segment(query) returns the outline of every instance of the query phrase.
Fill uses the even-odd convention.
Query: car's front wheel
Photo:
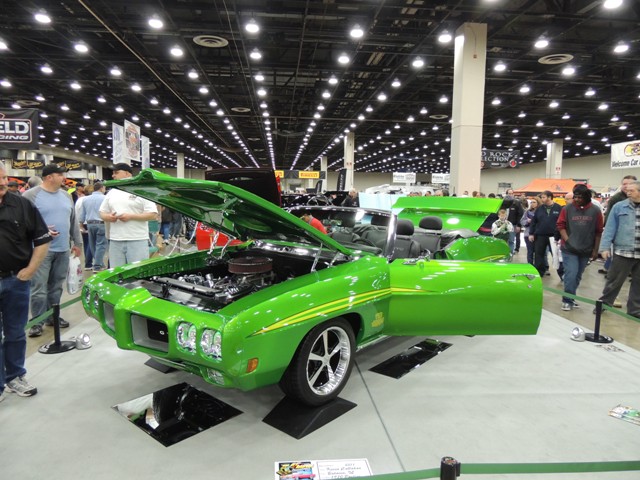
[[[344,387],[351,373],[355,348],[355,336],[350,324],[342,318],[337,318],[317,326],[309,332],[300,345],[290,364],[280,382],[280,386],[286,395],[310,406],[319,406],[336,398]]]

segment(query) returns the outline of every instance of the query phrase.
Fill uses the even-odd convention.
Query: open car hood
[[[116,188],[141,197],[179,212],[230,236],[243,241],[257,239],[282,241],[300,244],[317,246],[321,244],[328,248],[349,255],[351,251],[303,221],[271,203],[243,189],[221,182],[176,178],[151,169],[144,169],[137,176],[123,180],[106,182],[107,186]]]
[[[461,197],[432,197],[400,197],[393,206],[394,209],[403,209],[397,217],[411,220],[414,225],[418,226],[421,219],[426,216],[436,216],[442,219],[444,229],[468,229],[476,231],[491,213],[496,213],[502,205],[502,199]]]

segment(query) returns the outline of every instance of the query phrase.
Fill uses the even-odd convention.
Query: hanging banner
[[[131,164],[131,161],[140,161],[140,152],[141,148],[140,131],[139,126],[130,122],[125,120],[124,124],[125,144],[125,162]]]
[[[142,168],[150,168],[150,145],[149,138],[141,135],[141,156]]]
[[[520,150],[514,150],[510,151],[506,150],[497,150],[483,149],[481,159],[481,169],[502,168],[519,168],[518,159],[520,156]]]
[[[412,172],[392,172],[392,183],[416,183],[416,173]]]
[[[450,182],[450,173],[433,173],[431,177],[431,182],[435,184],[449,184]]]
[[[640,141],[634,141],[619,143],[611,145],[611,169],[637,168],[640,167]]]
[[[112,122],[112,160],[114,164],[124,162],[124,129],[122,126]]]
[[[36,150],[39,148],[38,135],[38,109],[21,109],[19,110],[0,110],[0,147],[11,149]]]
[[[326,176],[325,172],[315,171],[308,171],[292,170],[284,171],[276,170],[275,172],[277,177],[283,178],[282,176],[287,179],[324,179]]]
[[[345,168],[341,168],[338,174],[336,190],[340,191],[344,191],[346,189],[346,185],[347,169]]]

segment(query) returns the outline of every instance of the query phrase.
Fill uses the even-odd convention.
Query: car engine
[[[215,273],[220,271],[220,265],[213,265],[196,272],[184,272],[163,276],[155,276],[145,279],[140,279],[124,282],[123,286],[131,289],[141,287],[147,289],[151,295],[201,311],[215,312],[240,298],[276,283],[276,276],[272,269],[272,258],[247,256],[229,259],[226,263],[227,271],[222,275]]]

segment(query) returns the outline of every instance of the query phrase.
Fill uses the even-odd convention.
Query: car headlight
[[[196,327],[192,323],[186,322],[182,322],[178,325],[176,335],[178,344],[181,348],[190,352],[195,351],[196,345]]]
[[[212,357],[216,359],[221,359],[221,335],[219,331],[207,329],[203,333],[201,338],[200,345],[202,350],[205,355]]]
[[[95,293],[93,297],[93,303],[94,304],[90,305],[96,312],[99,311],[100,302],[98,293]]]

